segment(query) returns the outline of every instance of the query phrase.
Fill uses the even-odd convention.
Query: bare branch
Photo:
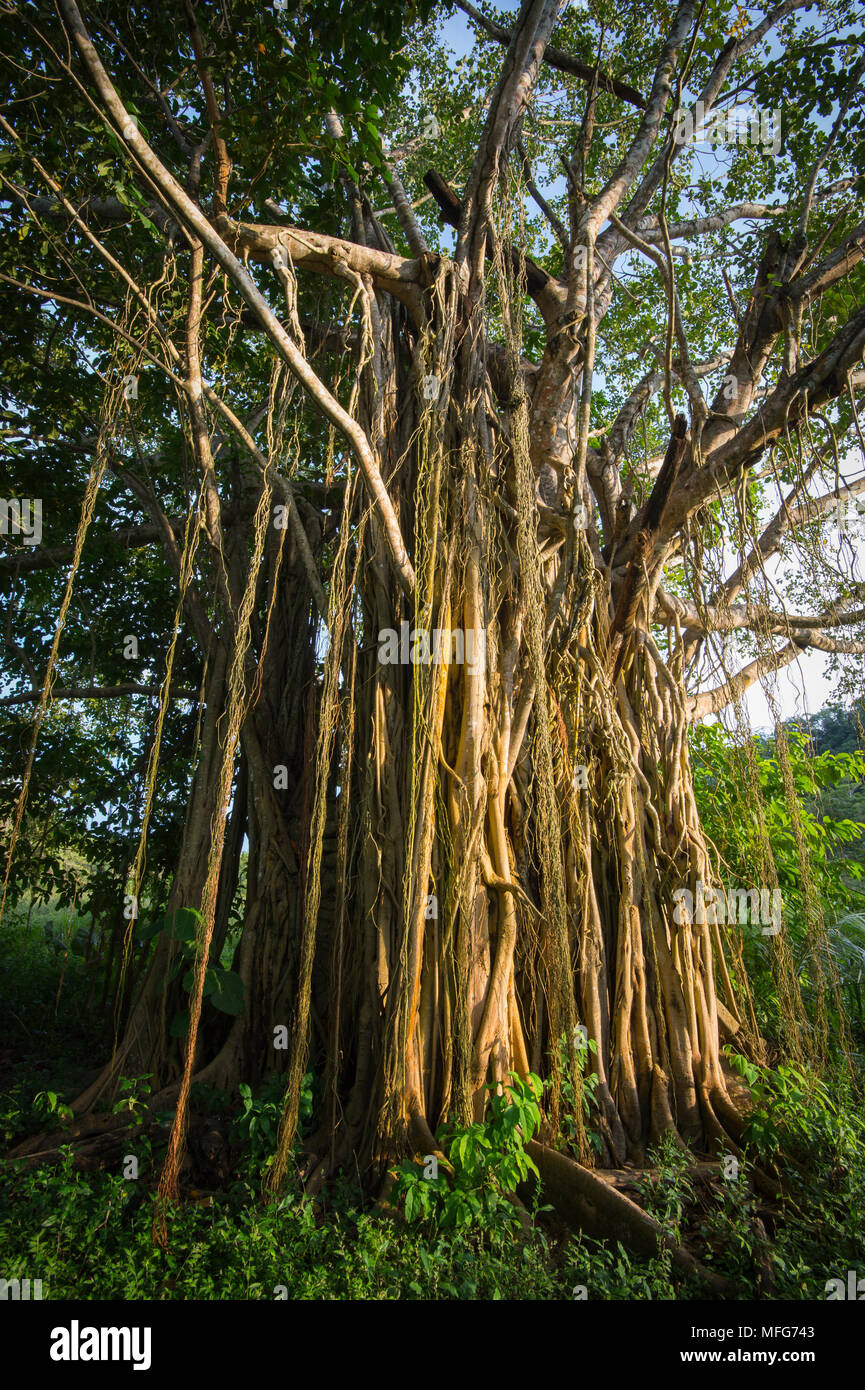
[[[713,604],[728,603],[741,593],[749,579],[769,558],[779,550],[784,536],[797,527],[814,523],[835,508],[841,499],[865,494],[865,477],[815,498],[807,497],[796,506],[803,489],[820,465],[818,460],[810,467],[800,482],[792,489],[762,533],[757,543],[712,599]]]
[[[704,608],[668,593],[659,587],[656,597],[659,610],[665,614],[674,615],[692,631],[707,633],[747,630],[765,632],[774,635],[791,635],[795,628],[797,638],[808,638],[808,645],[819,645],[816,636],[819,629],[854,625],[865,621],[865,607],[846,609],[836,606],[819,615],[797,615],[774,611],[763,604],[739,604],[722,607],[710,605]]]
[[[847,642],[835,641],[815,632],[797,633],[793,641],[772,654],[763,654],[720,685],[685,699],[690,722],[695,722],[717,713],[736,700],[752,685],[766,675],[780,669],[794,661],[809,647],[836,654],[865,654],[865,642]]]
[[[652,396],[662,389],[664,382],[664,372],[658,368],[647,373],[632,391],[615,418],[606,435],[606,443],[611,459],[618,460],[624,452],[640,414]],[[697,379],[711,375],[730,360],[733,350],[729,350],[710,360],[692,365],[692,372]],[[679,360],[674,358],[673,369],[678,373],[681,367]]]
[[[788,285],[785,292],[791,300],[810,302],[843,277],[865,256],[865,222],[860,222],[820,264]]]
[[[534,86],[549,36],[565,0],[523,0],[519,17],[515,25],[466,188],[464,203],[465,226],[460,231],[455,258],[459,264],[464,261],[478,226],[487,222],[491,192],[499,171],[501,156],[508,151]],[[479,248],[482,255],[486,235]]]
[[[695,722],[717,713],[736,700],[751,686],[764,676],[789,664],[802,654],[803,647],[791,641],[776,653],[761,655],[719,686],[686,698],[686,707],[690,721]]]
[[[565,252],[569,249],[570,241],[567,231],[562,222],[538,188],[533,178],[528,154],[523,143],[519,141],[516,146],[520,156],[526,187],[540,210],[543,214]]]
[[[341,261],[358,274],[370,276],[376,289],[388,292],[408,306],[419,320],[421,316],[420,286],[425,282],[420,262],[342,239],[300,229],[267,224],[238,223],[226,216],[217,220],[217,228],[226,245],[236,254],[258,263],[271,264],[275,248],[283,247],[293,265],[338,278],[337,262]]]
[[[761,220],[781,216],[790,208],[788,203],[771,204],[744,202],[701,216],[671,224],[667,230],[671,240],[691,238],[722,229],[738,220]],[[646,242],[655,243],[662,241],[662,233],[656,216],[651,215],[639,219],[634,229]],[[856,180],[852,178],[843,178],[815,192],[814,199],[821,200],[838,194],[851,188]]]
[[[731,438],[708,454],[705,466],[684,482],[672,502],[664,530],[665,536],[672,535],[689,515],[720,488],[728,487],[742,470],[753,466],[768,446],[785,431],[846,389],[847,372],[860,361],[865,350],[865,308],[861,308],[818,358],[790,377],[782,379],[753,417]]]
[[[413,207],[408,197],[399,174],[393,164],[388,163],[386,180],[393,196],[395,211],[413,256],[419,259],[430,256],[429,247],[414,213]]]

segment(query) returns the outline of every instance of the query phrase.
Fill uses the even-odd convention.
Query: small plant
[[[127,1111],[136,1123],[142,1123],[148,1104],[145,1098],[151,1091],[150,1081],[152,1074],[146,1074],[136,1078],[121,1078],[119,1083],[120,1097],[114,1104],[112,1108],[112,1113],[117,1114]]]
[[[648,1208],[679,1244],[682,1239],[682,1230],[687,1210],[694,1200],[694,1188],[689,1172],[694,1160],[690,1151],[682,1147],[672,1132],[668,1131],[649,1154],[657,1169],[657,1180],[649,1176],[640,1179],[638,1186],[645,1199]]]
[[[252,1162],[266,1167],[270,1164],[275,1147],[283,1108],[284,1079],[272,1078],[255,1098],[248,1083],[240,1083],[238,1088],[242,1105],[241,1113],[232,1122],[232,1136],[240,1140],[247,1149]],[[301,1132],[313,1114],[313,1075],[310,1071],[304,1076],[301,1088],[299,1112],[299,1128]]]
[[[774,1160],[783,1147],[795,1155],[806,1156],[815,1146],[836,1143],[840,1137],[841,1113],[823,1082],[795,1064],[787,1063],[773,1069],[759,1065],[728,1049],[727,1054],[733,1067],[749,1086],[753,1107],[745,1127],[744,1140],[762,1157]]]
[[[753,1281],[755,1269],[755,1257],[765,1256],[765,1233],[758,1216],[759,1203],[750,1181],[751,1165],[744,1159],[739,1159],[733,1176],[723,1176],[720,1182],[711,1186],[704,1198],[698,1228],[701,1237],[713,1252],[719,1269],[743,1283]]]
[[[54,1091],[46,1090],[35,1094],[32,1104],[33,1112],[47,1122],[48,1127],[54,1127],[61,1122],[71,1120],[74,1112],[70,1107],[61,1102]]]
[[[539,1103],[543,1088],[540,1079],[531,1073],[526,1080],[511,1072],[509,1083],[501,1093],[491,1092],[485,1120],[468,1126],[444,1125],[436,1135],[446,1156],[446,1165],[436,1158],[422,1165],[406,1160],[401,1164],[394,1190],[395,1199],[404,1198],[407,1221],[432,1220],[442,1229],[511,1227],[520,1221],[512,1195],[529,1174],[538,1170],[524,1148],[537,1130],[541,1115]]]
[[[598,1113],[598,1101],[596,1091],[599,1079],[597,1074],[588,1067],[589,1055],[597,1054],[598,1046],[596,1040],[587,1036],[584,1029],[578,1028],[574,1032],[574,1046],[577,1070],[582,1074],[581,1099],[585,1133],[592,1148],[598,1156],[603,1153],[603,1142],[599,1133],[587,1123]],[[560,1039],[559,1047],[562,1078],[562,1093],[565,1104],[565,1113],[562,1123],[573,1151],[579,1153],[579,1128],[575,1115],[577,1105],[569,1062],[566,1037]]]

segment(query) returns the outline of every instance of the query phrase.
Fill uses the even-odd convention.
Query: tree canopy
[[[852,0],[788,0],[759,10],[723,2],[526,0],[502,12],[468,3],[90,4],[7,6],[0,97],[0,180],[4,487],[4,776],[5,902],[34,887],[84,899],[101,920],[114,1032],[111,1062],[75,1105],[77,1125],[134,1060],[177,1107],[163,1188],[175,1194],[192,1078],[219,1083],[287,1071],[274,1188],[292,1160],[308,1064],[321,1084],[305,1176],[320,1181],[358,1152],[371,1165],[407,1145],[432,1148],[437,1120],[474,1118],[515,1073],[529,1115],[535,1074],[552,1087],[536,1158],[554,1183],[566,1110],[572,1156],[590,1161],[581,1100],[588,1085],[599,1112],[595,1159],[642,1162],[647,1143],[668,1131],[707,1149],[739,1144],[744,1128],[723,1039],[765,1056],[736,922],[682,919],[681,897],[720,885],[723,868],[702,826],[689,755],[689,728],[726,710],[744,731],[743,693],[810,650],[828,654],[851,692],[865,648],[865,587],[857,566],[855,500],[865,493],[860,412],[865,342],[865,95],[861,5]],[[830,1015],[843,1012],[783,739],[777,767],[804,882],[800,913],[815,981],[812,1010],[776,910],[750,922],[773,957],[791,1053],[826,1053]],[[765,816],[754,819],[754,903],[781,891]],[[466,640],[443,657],[409,655],[401,633],[457,630]],[[738,776],[760,780],[751,744]]]

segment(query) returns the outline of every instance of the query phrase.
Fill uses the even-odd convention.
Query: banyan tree
[[[151,1076],[154,1108],[175,1112],[162,1190],[175,1192],[193,1081],[228,1090],[281,1073],[286,1091],[273,1186],[301,1165],[307,1181],[431,1148],[443,1117],[472,1120],[511,1073],[545,1079],[544,1139],[555,1148],[570,1105],[582,1163],[637,1164],[667,1131],[703,1152],[735,1151],[742,1138],[742,1094],[732,1086],[723,1044],[761,1055],[742,954],[742,915],[680,907],[722,901],[723,869],[697,814],[688,737],[694,723],[743,709],[744,692],[809,651],[862,654],[865,624],[846,511],[864,487],[858,403],[865,343],[861,9],[854,4],[784,0],[761,13],[721,3],[528,0],[497,19],[471,4],[143,5],[57,3],[8,11],[0,127],[5,244],[0,282],[21,365],[3,385],[15,498],[42,498],[41,537],[10,523],[2,574],[9,621],[4,717],[15,737],[5,823],[6,898],[31,863],[42,749],[62,718],[98,719],[114,700],[130,745],[128,853],[99,920],[108,960],[106,1065],[74,1105],[73,1136],[123,1122],[97,1109],[123,1076]],[[789,1003],[792,1038],[803,1006],[775,908],[763,942]],[[769,851],[738,901],[778,898]],[[309,1072],[317,1079],[312,1129],[298,1145],[300,1091]],[[594,1074],[596,1157],[582,1132],[582,1087]],[[162,625],[134,624],[136,603]],[[123,651],[137,633],[138,667]]]

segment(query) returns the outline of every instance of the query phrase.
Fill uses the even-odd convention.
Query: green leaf
[[[202,997],[207,998],[211,996],[217,987],[214,977],[214,970],[208,969],[205,974]],[[195,971],[191,967],[184,975],[182,982],[182,986],[187,993],[191,993],[193,988]]]
[[[420,1193],[417,1185],[413,1185],[408,1190],[406,1194],[405,1205],[405,1213],[407,1221],[412,1222],[420,1212]]]
[[[194,909],[182,907],[165,916],[165,928],[170,938],[185,946],[195,946],[197,926],[204,921],[201,913]]]
[[[222,1012],[235,1017],[244,1011],[244,991],[242,978],[235,971],[214,968],[206,973],[213,978],[213,988],[209,995],[214,1006]]]
[[[138,933],[139,941],[144,942],[151,939],[161,931],[165,931],[169,938],[188,948],[195,946],[197,925],[204,920],[196,909],[182,907],[169,914],[164,914],[149,925],[140,927]]]

